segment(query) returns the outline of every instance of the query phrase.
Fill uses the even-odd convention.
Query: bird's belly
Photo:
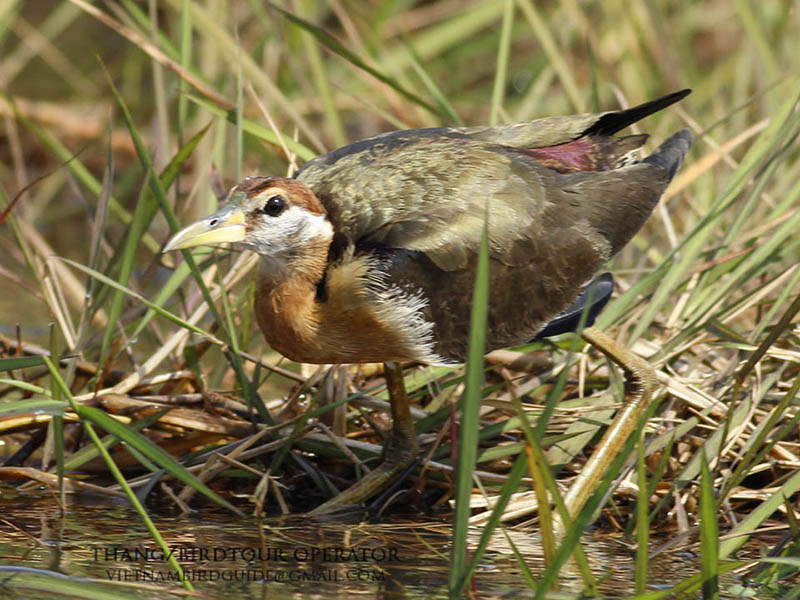
[[[419,252],[399,260],[386,261],[377,267],[375,257],[356,257],[328,269],[324,298],[319,298],[313,283],[308,287],[292,284],[277,285],[261,279],[255,301],[259,325],[269,345],[291,360],[310,363],[353,363],[399,361],[416,361],[431,364],[464,362],[468,349],[475,257],[471,256],[465,268],[449,271],[440,270]],[[486,351],[528,341],[555,316],[575,300],[583,284],[599,267],[598,260],[590,260],[571,247],[564,255],[577,265],[570,269],[563,269],[539,259],[519,268],[491,260],[489,303],[486,327]]]
[[[421,351],[420,344],[413,343],[405,333],[389,327],[370,311],[329,314],[324,310],[319,313],[319,321],[313,331],[305,331],[280,322],[280,314],[274,318],[259,312],[259,323],[265,338],[272,348],[294,361],[319,364],[336,363],[358,363],[396,361],[400,362],[407,361],[440,362],[439,360],[430,361],[427,352]]]
[[[325,300],[317,299],[313,293],[301,293],[286,286],[271,286],[262,281],[254,303],[260,328],[270,346],[288,358],[300,362],[324,364],[331,363],[355,363],[397,361],[416,361],[434,364],[446,362],[436,351],[434,324],[428,320],[424,310],[428,301],[420,295],[406,292],[391,286],[375,288],[375,280],[371,279],[371,286],[366,283],[367,263],[356,260],[328,272],[327,292]]]
[[[562,255],[569,256],[576,266],[569,270],[548,262],[540,255],[532,256],[530,262],[521,266],[510,266],[491,259],[489,269],[489,290],[485,336],[485,351],[521,344],[531,340],[549,321],[572,303],[581,291],[581,287],[597,270],[599,263],[579,253],[574,246]],[[423,312],[426,320],[434,324],[433,330],[436,353],[445,361],[462,362],[466,359],[469,345],[473,293],[475,282],[475,269],[477,257],[472,255],[464,268],[450,271],[440,269],[421,255],[413,260],[393,263],[390,273],[391,280],[412,282],[426,300]]]

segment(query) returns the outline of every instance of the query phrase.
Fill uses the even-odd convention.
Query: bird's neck
[[[291,339],[308,340],[313,338],[319,326],[316,302],[317,290],[324,278],[327,262],[330,239],[319,238],[305,245],[302,250],[290,256],[275,258],[264,256],[259,263],[257,280],[256,311],[261,329],[270,344],[284,354],[289,355],[281,346],[281,340]]]

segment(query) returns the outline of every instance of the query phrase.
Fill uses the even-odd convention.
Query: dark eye
[[[275,217],[282,213],[286,206],[286,202],[282,195],[272,195],[267,201],[262,208],[262,212],[268,216]]]

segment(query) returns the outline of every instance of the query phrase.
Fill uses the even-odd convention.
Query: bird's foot
[[[317,516],[338,511],[350,506],[359,504],[379,492],[384,490],[412,464],[417,456],[417,450],[416,437],[401,436],[395,433],[386,440],[384,447],[384,459],[382,463],[364,476],[353,485],[309,512],[309,516]]]
[[[384,442],[383,462],[377,467],[364,476],[352,486],[308,513],[312,517],[340,510],[349,505],[358,504],[386,488],[412,464],[417,456],[417,444],[414,426],[410,411],[410,402],[405,390],[402,369],[398,364],[387,362],[385,366],[385,374],[390,400],[393,422],[392,435]]]

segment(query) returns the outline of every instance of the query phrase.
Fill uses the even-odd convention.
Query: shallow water
[[[371,598],[446,598],[449,557],[449,522],[398,517],[378,524],[356,522],[314,521],[302,517],[265,519],[262,541],[253,517],[244,519],[210,508],[189,517],[152,517],[196,591],[208,598]],[[2,483],[0,487],[0,596],[9,591],[12,597],[51,598],[54,586],[65,596],[72,591],[65,584],[77,585],[72,593],[83,597],[100,597],[173,598],[184,590],[134,510],[124,504],[73,497],[63,517],[52,494],[23,495]],[[606,576],[600,590],[605,597],[625,597],[633,594],[633,552],[622,538],[589,531],[584,546],[596,577]],[[532,597],[506,537],[499,533],[479,566],[474,584],[480,598]],[[699,570],[696,559],[686,552],[674,552],[651,560],[651,590],[680,581]],[[535,577],[544,567],[537,535],[528,530],[508,529],[509,536]],[[581,578],[567,567],[560,583],[568,597],[582,590]],[[476,528],[472,542],[476,542],[481,530]]]

